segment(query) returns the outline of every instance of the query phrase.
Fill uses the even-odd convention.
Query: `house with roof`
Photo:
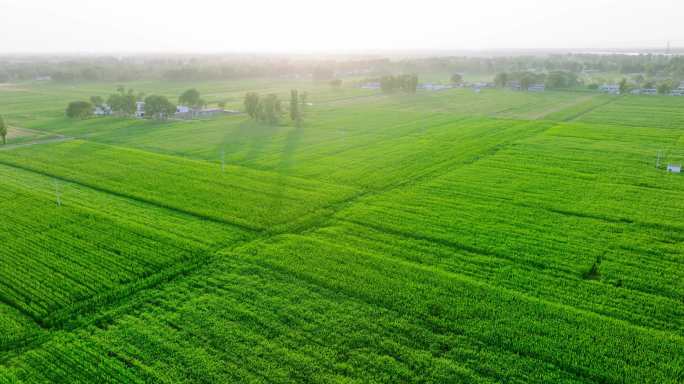
[[[681,168],[682,168],[681,164],[668,164],[667,168],[667,172],[672,173],[681,173]]]
[[[103,105],[97,105],[93,110],[93,114],[96,116],[108,116],[112,114],[112,109],[109,105],[105,104],[101,104]]]
[[[361,84],[360,88],[365,89],[375,90],[379,90],[381,88],[381,84],[378,82],[366,82],[368,83]]]
[[[629,93],[636,95],[657,95],[658,93],[657,89],[653,88],[638,88],[633,90]]]
[[[453,88],[452,87],[451,85],[437,84],[429,83],[419,84],[418,88],[430,91],[439,91],[449,89]]]
[[[189,119],[199,117],[208,117],[222,114],[227,112],[220,108],[191,108],[187,106],[182,105],[178,105],[175,112],[174,117],[179,118],[185,119]]]
[[[528,87],[528,91],[533,92],[544,92],[545,90],[545,84],[543,83],[536,83],[529,86]]]
[[[142,101],[137,101],[136,103],[136,107],[135,116],[139,118],[143,118],[145,115],[145,103]]]
[[[672,96],[684,96],[684,82],[682,82],[678,88],[671,91],[670,94]]]
[[[621,94],[620,93],[620,86],[616,84],[605,84],[603,85],[602,85],[598,88],[600,92],[617,95]]]

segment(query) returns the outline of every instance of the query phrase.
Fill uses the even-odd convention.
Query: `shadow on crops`
[[[274,212],[277,213],[281,210],[283,202],[283,198],[287,192],[289,185],[288,177],[295,164],[295,156],[303,135],[303,130],[300,126],[291,128],[286,137],[280,161],[276,168],[276,171],[279,175],[273,188],[274,196],[271,205]]]
[[[225,151],[226,158],[231,154],[236,155],[242,151],[247,151],[238,161],[237,155],[235,159],[238,163],[246,164],[250,163],[257,159],[263,152],[264,148],[280,128],[276,126],[270,126],[250,120],[247,120],[239,124],[238,129],[226,130],[221,147],[220,146],[218,156],[221,156],[221,150]]]

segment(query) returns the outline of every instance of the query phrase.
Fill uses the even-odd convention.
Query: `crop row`
[[[546,302],[510,291],[494,287],[458,274],[444,272],[436,268],[394,259],[372,249],[307,236],[285,235],[265,243],[248,245],[240,254],[246,259],[339,292],[377,307],[391,310],[422,321],[433,330],[451,335],[459,335],[472,343],[500,351],[501,355],[512,353],[555,367],[580,380],[604,382],[677,382],[681,377],[684,360],[684,340],[679,336],[664,332],[650,330],[565,306]],[[532,375],[523,381],[540,380]]]
[[[427,243],[417,252],[387,251],[409,259],[417,258],[453,271],[463,270],[501,285],[514,288],[552,300],[606,314],[647,326],[681,332],[683,311],[678,302],[684,289],[681,269],[684,253],[681,243],[681,228],[676,218],[684,214],[680,189],[684,181],[646,164],[639,148],[625,149],[623,140],[613,147],[595,148],[584,140],[561,136],[543,135],[518,142],[469,166],[461,167],[429,181],[366,199],[340,212],[337,217],[354,225],[345,230],[351,243],[362,241],[373,230],[396,240],[374,240],[378,243],[415,240]],[[423,256],[431,246],[454,250],[443,259]],[[585,274],[595,262],[600,264],[601,279],[584,281]],[[346,238],[336,232],[332,237]]]
[[[249,245],[229,253],[195,275],[185,277],[158,290],[137,293],[122,307],[104,310],[90,319],[97,327],[56,335],[50,342],[10,360],[5,367],[0,366],[0,380],[68,382],[73,380],[107,382],[232,382],[255,381],[282,382],[539,382],[676,383],[681,377],[684,352],[683,338],[647,329],[487,285],[463,275],[389,257],[386,250],[364,243],[353,245],[314,233],[308,236],[288,235]]]
[[[484,154],[493,151],[509,142],[522,136],[531,135],[549,127],[549,123],[486,119],[458,119],[437,116],[424,120],[417,120],[408,125],[401,127],[403,132],[380,137],[371,144],[351,143],[333,153],[327,153],[324,144],[316,148],[318,152],[304,150],[301,158],[297,158],[298,167],[292,168],[295,174],[347,185],[354,185],[373,190],[379,190],[394,185],[445,172],[463,163],[473,161]]]
[[[614,124],[627,126],[648,127],[681,129],[684,125],[684,99],[675,97],[640,97],[629,96],[625,97],[621,97],[612,102],[591,110],[587,113],[581,116],[578,121],[595,124]]]
[[[228,245],[248,238],[237,229],[226,226],[215,228],[213,224],[195,220],[191,217],[183,219],[169,212],[83,188],[62,183],[59,187],[62,194],[61,205],[57,204],[54,190],[46,189],[51,183],[44,177],[2,166],[0,173],[4,176],[13,175],[17,178],[3,178],[0,182],[0,209],[0,240],[4,246],[0,250],[0,298],[43,324],[47,317],[65,317],[74,305],[83,300],[121,289],[127,285],[140,282],[169,268],[204,260],[212,247]],[[209,235],[203,242],[196,239]]]
[[[106,381],[187,382],[245,382],[249,381],[288,382],[418,382],[423,381],[488,383],[512,380],[531,382],[582,382],[578,377],[530,356],[522,356],[493,345],[486,344],[436,323],[435,318],[371,303],[347,293],[246,261],[244,256],[230,255],[196,275],[179,280],[157,292],[145,292],[138,295],[125,307],[101,314],[106,326],[55,340],[12,361],[11,375],[26,381],[66,382],[76,377],[83,381],[102,380],[100,366],[110,375]],[[125,314],[134,307],[134,314]]]
[[[255,171],[233,166],[226,166],[223,173],[219,167],[207,163],[78,141],[73,141],[51,145],[3,152],[0,156],[0,162],[54,176],[110,192],[201,217],[258,230],[262,230],[300,218],[314,215],[317,211],[332,203],[346,199],[355,193],[354,189],[307,180],[292,178],[280,174]]]

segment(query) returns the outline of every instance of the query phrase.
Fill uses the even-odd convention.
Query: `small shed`
[[[668,164],[667,169],[668,172],[675,173],[681,173],[681,168],[682,168],[681,164]]]

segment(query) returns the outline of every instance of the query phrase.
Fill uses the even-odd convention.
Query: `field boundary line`
[[[561,122],[569,122],[574,121],[600,108],[610,104],[613,103],[619,99],[614,97],[615,98],[611,98],[605,102],[598,105],[593,106],[585,110],[574,115],[561,120]]]
[[[569,305],[548,300],[534,296],[509,288],[491,285],[487,282],[458,272],[446,271],[434,266],[421,264],[414,261],[401,259],[389,258],[383,255],[355,248],[353,252],[375,259],[438,275],[450,280],[454,279],[473,286],[477,286],[495,292],[500,292],[518,297],[529,302],[539,303],[556,309],[566,313],[574,313],[591,318],[597,318],[604,321],[625,327],[630,327],[641,333],[655,333],[667,339],[676,339],[679,343],[684,343],[684,336],[678,333],[634,324],[626,320],[620,319]],[[284,273],[292,275],[293,272],[259,259],[255,259],[237,253],[240,249],[234,249],[225,252],[236,254],[242,260],[252,261],[257,264],[269,268],[274,268],[280,270]],[[344,250],[344,248],[332,242],[310,237],[306,237],[309,241],[338,249]],[[253,242],[268,241],[273,239],[255,239]],[[327,287],[315,281],[311,281],[312,284]],[[304,280],[309,281],[308,277],[301,275]],[[303,235],[293,234],[293,236],[305,237]],[[239,248],[250,244],[241,244]],[[360,297],[355,294],[350,297]],[[299,278],[301,274],[294,274]],[[361,300],[365,301],[361,296]]]
[[[175,212],[181,214],[194,217],[198,219],[231,226],[250,232],[256,233],[263,232],[263,229],[255,228],[239,223],[204,215],[147,199],[121,192],[119,192],[89,183],[74,180],[67,177],[56,175],[52,173],[27,167],[14,163],[4,161],[0,158],[0,165],[2,165],[18,169],[73,184],[81,186],[100,192],[127,199]]]
[[[22,143],[14,144],[9,144],[5,146],[0,146],[0,151],[7,151],[19,148],[26,147],[56,143],[74,140],[76,139],[72,137],[61,136],[61,137],[48,138],[44,139],[39,139]]]
[[[334,290],[353,300],[357,300],[363,303],[400,315],[401,311],[394,306],[386,303],[373,301],[348,289],[344,289],[335,288],[306,275],[306,274],[294,272],[283,267],[262,260],[250,259],[245,260],[245,256],[233,252],[227,251],[232,255],[246,261],[270,270],[274,270],[281,274],[292,276],[297,279],[327,290]],[[397,264],[404,264],[412,268],[434,273],[453,276],[445,276],[449,279],[466,280],[466,284],[478,285],[486,289],[490,289],[494,291],[498,289],[505,291],[507,294],[523,296],[522,299],[529,299],[524,295],[520,294],[519,292],[491,286],[484,282],[472,279],[464,275],[440,270],[407,261],[391,259],[361,250],[355,250],[370,258],[382,260]],[[500,346],[492,344],[483,339],[473,336],[461,335],[471,340],[478,341],[495,350],[522,356],[554,366],[559,370],[575,378],[587,378],[586,375],[580,374],[574,369],[570,370],[547,359],[541,358],[537,354],[531,353],[524,353]],[[420,324],[431,328],[440,327],[423,314],[411,316]],[[318,239],[314,239],[308,238],[312,241],[319,243],[324,243],[333,247],[340,248],[335,245]],[[444,334],[443,332],[433,331],[438,334]]]

